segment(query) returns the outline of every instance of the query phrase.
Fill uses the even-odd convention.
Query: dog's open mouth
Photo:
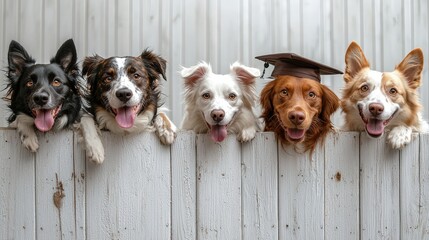
[[[383,135],[385,126],[387,126],[398,110],[395,111],[387,120],[383,120],[375,118],[370,118],[368,119],[364,116],[361,108],[359,108],[359,113],[362,120],[365,124],[365,128],[367,133],[372,137],[377,138]]]
[[[207,123],[207,124],[209,127],[210,131],[210,135],[213,141],[218,142],[222,142],[227,136],[227,125],[211,125]]]
[[[112,109],[115,115],[115,119],[118,124],[121,128],[131,128],[134,124],[135,119],[140,109],[141,105],[142,104],[139,104],[135,106],[126,106],[115,109],[113,107]]]
[[[38,130],[42,132],[46,132],[50,130],[51,130],[55,122],[55,118],[56,118],[61,108],[61,105],[51,109],[33,109],[32,112],[35,117],[34,122],[35,125]]]
[[[292,140],[297,141],[301,140],[304,136],[305,135],[305,131],[304,129],[292,128],[287,128],[286,131],[288,137]]]

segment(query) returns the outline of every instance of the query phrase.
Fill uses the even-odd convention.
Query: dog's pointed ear
[[[255,83],[255,79],[260,76],[260,70],[256,68],[253,68],[242,65],[238,62],[235,62],[230,68],[232,74],[236,76],[237,76],[238,80],[244,84],[246,85],[250,85]]]
[[[58,50],[54,58],[51,59],[51,63],[56,63],[60,65],[62,69],[66,72],[68,72],[72,70],[77,70],[76,61],[77,63],[77,54],[75,45],[72,39],[68,39],[70,40],[65,41]]]
[[[166,75],[166,60],[150,51],[146,49],[141,55],[140,57],[141,57],[144,63],[147,68],[153,70],[148,72],[151,79],[153,81],[159,78],[159,75],[163,75],[161,76],[166,80],[167,80]]]
[[[319,116],[323,120],[327,122],[329,122],[330,117],[338,108],[340,104],[340,100],[337,96],[332,90],[327,87],[323,85],[321,85],[323,93],[322,102],[322,110]]]
[[[185,86],[190,87],[191,87],[196,84],[196,82],[212,71],[210,65],[205,62],[202,62],[197,65],[188,68],[182,67],[182,69],[180,73],[185,82]]]
[[[419,87],[421,83],[421,76],[423,68],[424,63],[424,59],[422,50],[420,48],[416,48],[409,53],[395,69],[396,70],[402,73],[406,79],[409,86],[413,89],[415,89]]]
[[[34,64],[35,64],[35,61],[19,43],[13,40],[12,40],[9,46],[8,55],[8,78],[12,81],[17,81],[22,74],[25,68]]]
[[[355,75],[359,72],[364,68],[368,68],[371,66],[370,65],[365,56],[361,48],[355,41],[351,42],[346,52],[345,56],[346,70],[345,68],[344,80],[347,82],[351,81]]]

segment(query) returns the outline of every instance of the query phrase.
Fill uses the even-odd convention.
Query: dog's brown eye
[[[113,78],[110,76],[108,76],[104,78],[104,82],[106,83],[110,83],[111,82]]]
[[[369,89],[368,85],[364,84],[366,85],[361,86],[360,90],[363,92],[365,92],[369,90]]]
[[[28,87],[32,87],[34,83],[33,84],[33,80],[29,80],[28,82],[27,80],[26,86]]]
[[[229,94],[229,99],[231,100],[235,100],[237,96],[236,94],[232,93]]]
[[[281,95],[284,96],[288,96],[288,91],[286,89],[282,89],[284,90],[281,90]]]
[[[316,96],[317,95],[313,92],[309,92],[308,95],[310,98],[315,98]]]
[[[210,94],[209,93],[205,93],[201,96],[205,99],[209,99],[210,98]]]
[[[57,79],[54,79],[51,84],[53,85],[51,86],[57,87],[61,86],[62,83],[60,83],[62,82]]]
[[[391,88],[389,91],[390,94],[393,95],[397,93],[397,89],[395,88]]]
[[[140,75],[136,73],[135,75],[134,73],[134,78],[137,79],[139,79],[141,76]]]

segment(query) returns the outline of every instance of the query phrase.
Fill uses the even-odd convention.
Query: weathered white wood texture
[[[167,77],[168,81],[164,81],[164,101],[171,110],[169,114],[178,126],[183,116],[183,84],[178,72],[182,66],[190,66],[202,61],[211,62],[214,71],[221,73],[228,73],[230,64],[237,60],[245,64],[262,69],[264,64],[253,57],[264,54],[283,52],[294,52],[340,69],[344,69],[344,53],[350,41],[354,40],[361,44],[372,67],[384,71],[391,71],[409,51],[416,47],[422,48],[425,56],[425,68],[423,72],[423,85],[420,90],[422,102],[426,109],[429,105],[429,88],[428,79],[429,53],[429,5],[427,0],[404,1],[354,0],[347,1],[331,0],[262,0],[258,1],[240,0],[221,1],[199,0],[141,0],[88,0],[76,1],[36,0],[32,1],[16,0],[0,0],[0,65],[3,70],[7,65],[7,53],[10,40],[17,40],[41,63],[49,61],[63,41],[74,38],[80,63],[85,56],[97,54],[105,57],[115,55],[137,55],[147,48],[152,49],[167,60]],[[341,75],[323,77],[322,81],[340,95],[340,90],[344,85]],[[0,126],[5,127],[8,110],[3,100],[0,109]],[[335,123],[339,126],[343,122],[338,112],[335,116]],[[261,80],[256,83],[259,92],[267,80]],[[4,74],[0,78],[0,87],[4,88],[6,80]],[[267,72],[267,76],[272,71],[271,67]],[[423,115],[428,118],[428,110]]]
[[[118,136],[105,132],[101,138],[106,150],[106,161],[100,166],[86,161],[82,147],[78,144],[76,135],[68,131],[52,134],[39,134],[40,150],[34,155],[22,147],[16,130],[0,128],[0,235],[0,239],[231,239],[429,239],[429,162],[429,134],[417,135],[413,142],[400,151],[391,149],[383,139],[373,139],[356,132],[341,132],[329,135],[324,145],[319,146],[312,155],[296,153],[291,147],[278,145],[273,133],[258,133],[252,142],[240,143],[231,135],[222,143],[213,143],[206,134],[195,135],[191,132],[179,132],[175,143],[171,146],[163,146],[153,132],[139,135]]]

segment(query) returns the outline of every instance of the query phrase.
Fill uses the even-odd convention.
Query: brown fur
[[[339,107],[339,99],[330,89],[314,80],[289,76],[279,76],[274,80],[267,84],[262,91],[260,100],[263,110],[262,116],[265,122],[265,131],[274,131],[277,137],[283,145],[302,143],[305,151],[309,150],[313,151],[318,142],[323,142],[326,136],[333,127],[330,117]],[[286,128],[294,128],[305,129],[305,133],[303,138],[298,141],[288,138]],[[290,121],[288,114],[292,111],[298,111],[304,113],[305,119],[301,124],[297,125]],[[309,94],[311,92],[315,93],[315,97],[310,97]],[[287,90],[288,94],[286,96],[282,90]]]

